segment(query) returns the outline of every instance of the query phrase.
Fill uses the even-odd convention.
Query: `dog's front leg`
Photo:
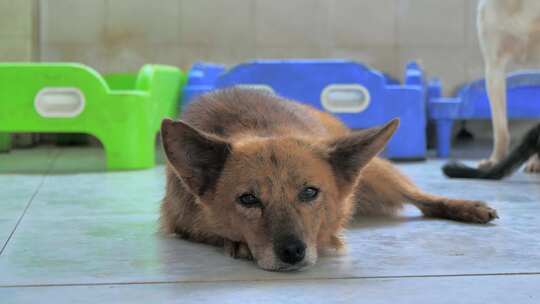
[[[253,257],[249,248],[245,243],[240,242],[236,242],[229,240],[225,239],[224,242],[224,251],[225,255],[229,256],[236,259],[242,259],[253,260]]]

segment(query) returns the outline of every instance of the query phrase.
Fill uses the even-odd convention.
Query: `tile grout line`
[[[47,169],[44,173],[41,180],[36,189],[30,198],[23,211],[19,217],[14,227],[6,240],[0,249],[0,258],[2,255],[16,231],[22,220],[26,214],[34,199],[37,195],[44,183],[47,177],[52,170],[54,164],[58,158],[61,153],[59,149],[53,156]]]
[[[306,281],[328,281],[351,280],[401,279],[444,278],[482,277],[517,276],[539,276],[540,272],[517,272],[515,273],[487,273],[465,274],[451,274],[411,275],[398,275],[394,276],[390,275],[382,276],[354,276],[344,277],[326,278],[322,277],[318,278],[280,279],[243,279],[221,280],[192,280],[152,281],[113,282],[93,283],[76,283],[26,284],[0,285],[0,289],[9,288],[31,288],[54,287],[79,287],[102,286],[158,285],[189,284],[209,284],[232,283],[258,283],[262,282],[271,283],[287,283]]]

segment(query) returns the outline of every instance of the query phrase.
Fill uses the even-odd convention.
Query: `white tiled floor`
[[[163,164],[146,171],[108,173],[95,171],[103,166],[101,151],[69,149],[65,150],[39,150],[0,155],[0,170],[8,173],[0,174],[0,244],[4,244],[13,233],[0,256],[0,303],[284,303],[510,303],[539,303],[540,294],[540,177],[519,173],[509,179],[499,182],[446,180],[440,173],[441,161],[400,164],[401,168],[426,190],[443,194],[485,200],[498,209],[501,219],[489,225],[474,225],[423,218],[415,209],[406,209],[403,215],[394,219],[358,219],[347,232],[349,252],[346,256],[323,258],[312,268],[296,273],[273,273],[260,270],[251,262],[228,258],[217,248],[164,237],[156,233],[159,202],[164,188]],[[17,169],[13,162],[21,163],[22,168]],[[82,170],[87,173],[71,173]]]

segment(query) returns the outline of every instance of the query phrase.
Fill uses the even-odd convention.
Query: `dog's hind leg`
[[[493,149],[490,158],[480,162],[479,167],[484,168],[490,167],[505,157],[508,153],[510,138],[508,126],[505,70],[509,60],[515,56],[520,50],[522,41],[512,35],[500,30],[500,25],[497,21],[497,10],[490,9],[485,5],[480,5],[477,18],[478,36],[485,66],[486,87],[490,104],[492,117],[493,141]]]
[[[404,203],[410,203],[420,209],[425,216],[450,219],[458,221],[478,223],[486,223],[498,217],[495,210],[486,205],[484,202],[449,198],[429,194],[422,191],[396,168],[386,161],[379,159],[374,159],[363,171],[356,193],[357,209],[357,214],[363,215],[380,214],[388,214],[401,208]]]
[[[505,78],[505,68],[508,58],[505,57],[494,60],[488,59],[486,63],[486,84],[491,108],[492,118],[492,124],[494,140],[493,143],[493,149],[490,158],[481,162],[479,167],[490,167],[505,157],[508,153],[510,138],[508,126],[507,109],[506,83]]]
[[[496,210],[491,208],[483,202],[479,201],[475,201],[458,199],[452,199],[423,192],[415,187],[413,188],[406,189],[406,196],[407,200],[421,210],[424,215],[429,217],[444,218],[463,222],[482,223],[487,223],[498,217]]]

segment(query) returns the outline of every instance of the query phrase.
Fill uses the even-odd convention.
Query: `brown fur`
[[[392,214],[401,208],[404,202],[410,202],[419,208],[425,215],[469,222],[487,223],[496,217],[496,212],[481,202],[451,199],[425,194],[388,162],[374,156],[382,149],[397,127],[397,121],[393,121],[383,127],[351,132],[330,114],[320,112],[312,108],[253,90],[229,89],[202,96],[187,109],[181,122],[164,121],[162,125],[163,144],[169,163],[167,170],[167,188],[161,211],[161,224],[164,232],[177,234],[185,238],[224,247],[227,254],[235,257],[254,258],[262,268],[273,270],[290,270],[313,264],[319,250],[341,250],[344,245],[340,234],[355,211],[359,214]],[[306,258],[297,265],[290,265],[278,259],[280,248],[289,244],[291,237],[306,244]],[[319,194],[312,202],[299,201],[298,193],[308,185],[321,189]],[[246,192],[255,194],[261,201],[261,206],[248,208],[238,202],[238,197]]]

